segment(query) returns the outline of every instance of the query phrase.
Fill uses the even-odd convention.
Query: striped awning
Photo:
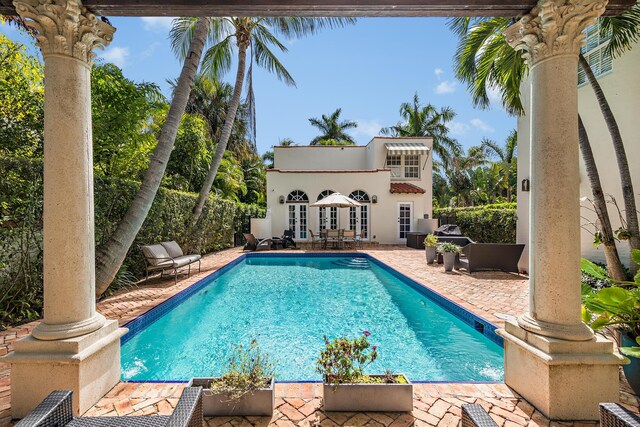
[[[429,148],[424,143],[416,142],[392,142],[388,143],[384,143],[389,155],[413,155],[428,154]]]

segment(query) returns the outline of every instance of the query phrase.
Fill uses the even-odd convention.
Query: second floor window
[[[606,48],[611,37],[610,34],[603,37],[601,34],[601,29],[599,21],[595,24],[590,26],[584,31],[586,35],[585,42],[585,46],[582,47],[581,52],[589,64],[593,73],[597,77],[612,71],[612,57]],[[578,76],[578,84],[581,85],[587,82],[586,75],[582,67],[579,67]]]
[[[386,162],[386,167],[391,169],[391,178],[420,179],[420,155],[387,155]]]

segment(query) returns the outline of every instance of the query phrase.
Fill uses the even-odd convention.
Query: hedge
[[[42,161],[11,158],[0,159],[0,281],[0,305],[3,309],[0,315],[0,327],[39,318],[42,304]],[[249,217],[264,217],[265,209],[259,206],[243,204],[211,196],[205,205],[196,233],[189,235],[186,225],[198,195],[160,188],[149,213],[130,250],[111,289],[134,282],[144,275],[144,263],[137,246],[165,240],[175,240],[192,253],[206,253],[231,247],[234,243],[234,231],[247,232]],[[94,179],[95,237],[97,247],[105,242],[127,209],[139,187],[139,183],[96,175]]]
[[[434,219],[443,216],[452,216],[456,218],[456,223],[460,228],[464,235],[477,242],[494,243],[515,243],[516,239],[516,226],[517,222],[516,207],[516,203],[503,203],[498,204],[458,208],[442,208],[434,209]]]

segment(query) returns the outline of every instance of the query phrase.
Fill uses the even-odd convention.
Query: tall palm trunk
[[[190,93],[204,48],[211,18],[198,18],[196,25],[193,39],[176,86],[167,118],[159,136],[157,145],[153,152],[149,166],[145,173],[140,187],[127,211],[106,243],[96,250],[96,294],[100,295],[106,291],[116,275],[129,249],[148,214],[162,179],[173,148],[179,125],[185,110]]]
[[[593,200],[595,210],[600,223],[601,238],[603,246],[609,274],[612,279],[619,280],[626,280],[626,275],[624,269],[619,257],[615,243],[615,239],[608,213],[606,202],[602,188],[597,167],[595,161],[586,129],[580,116],[578,116],[579,136],[580,149],[585,165],[593,196]]]
[[[231,101],[226,115],[224,124],[218,144],[207,175],[200,191],[197,203],[193,210],[193,214],[191,219],[190,228],[194,228],[200,217],[214,181],[219,167],[222,160],[232,131],[238,107],[240,103],[245,73],[246,61],[246,54],[249,43],[239,36],[238,47],[238,64],[235,84]]]
[[[611,110],[607,100],[588,62],[581,53],[579,57],[580,64],[589,82],[595,93],[598,103],[611,136],[618,165],[622,188],[623,197],[625,208],[625,217],[627,224],[627,228],[630,234],[629,243],[631,249],[640,249],[640,230],[638,219],[633,183],[629,168],[624,145],[617,122]],[[631,260],[631,269],[633,273],[638,270],[638,266]]]

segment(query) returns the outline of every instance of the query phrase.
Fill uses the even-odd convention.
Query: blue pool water
[[[277,381],[321,380],[315,369],[315,360],[323,344],[323,335],[334,337],[345,335],[358,336],[364,330],[371,331],[370,342],[378,346],[379,358],[368,370],[373,373],[387,370],[406,373],[412,381],[501,381],[503,377],[503,350],[500,346],[445,309],[404,277],[367,257],[317,257],[298,255],[293,256],[251,256],[245,258],[222,274],[214,274],[193,287],[198,291],[148,325],[153,316],[148,315],[131,324],[131,337],[125,337],[122,349],[122,375],[124,380],[187,380],[191,377],[216,375],[221,373],[232,349],[239,343],[248,343],[252,337],[256,337],[263,351],[267,352],[277,361]]]

